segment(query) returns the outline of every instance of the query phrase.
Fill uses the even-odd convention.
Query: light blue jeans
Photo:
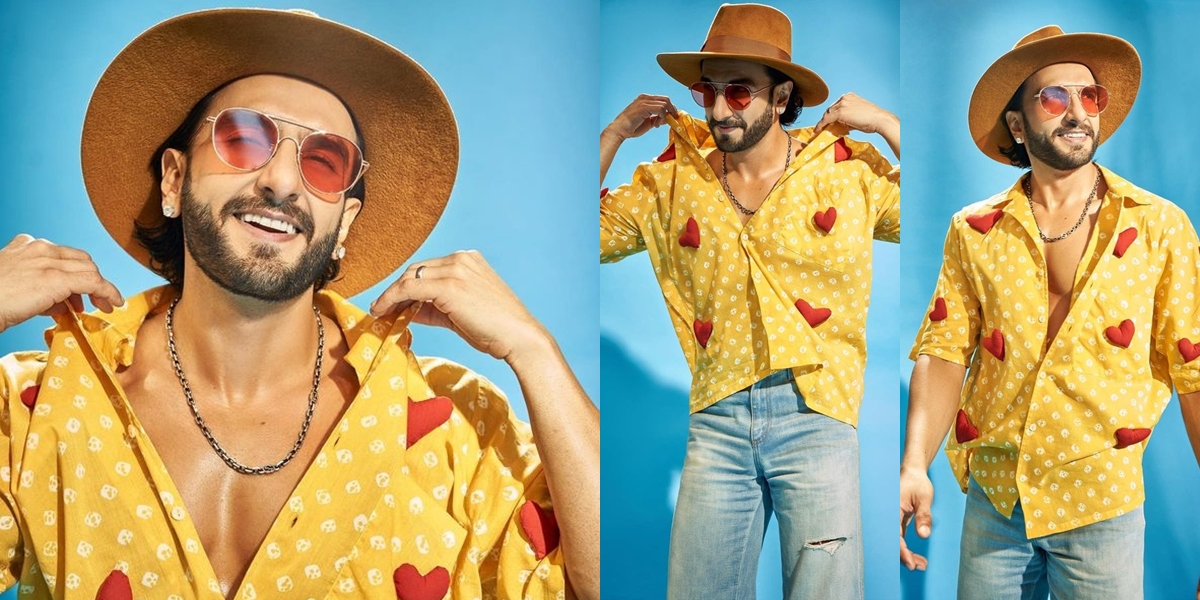
[[[862,599],[863,585],[858,442],[855,428],[809,409],[794,384],[791,372],[785,369],[690,416],[689,437],[672,528],[667,598],[681,600],[711,599],[738,600],[755,598],[758,559],[771,513],[778,517],[785,598],[792,599]]]
[[[997,512],[978,483],[972,478],[969,485],[963,528],[958,585],[958,600],[1043,600],[1048,597],[1058,600],[1117,598],[1124,600],[1139,600],[1143,598],[1143,562],[1145,521],[1142,506],[1121,516],[1068,531],[1030,540],[1026,537],[1023,512],[1019,503],[1009,520]]]

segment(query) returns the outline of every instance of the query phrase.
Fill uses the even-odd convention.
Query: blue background
[[[603,391],[609,396],[603,417],[603,481],[602,529],[604,598],[661,598],[665,596],[669,536],[674,500],[687,439],[690,373],[665,310],[661,292],[645,253],[600,269],[600,324]],[[896,598],[896,505],[899,414],[897,384],[901,354],[896,314],[900,247],[876,242],[873,294],[868,324],[869,359],[864,404],[859,428],[867,598]],[[818,72],[831,88],[831,98],[825,104],[805,110],[795,126],[812,126],[839,95],[851,91],[895,112],[899,101],[897,4],[891,1],[843,3],[770,2],[790,17],[793,27],[793,60]],[[600,110],[593,137],[640,93],[665,94],[690,115],[704,115],[686,89],[658,68],[654,55],[660,52],[699,50],[720,2],[603,0],[600,6]],[[628,181],[638,163],[654,159],[666,145],[666,129],[658,129],[623,144],[603,185],[613,187]],[[758,597],[770,600],[782,597],[777,527],[773,520],[759,563]],[[881,136],[854,134],[856,138],[872,142],[894,162]]]
[[[901,17],[901,74],[909,86],[900,108],[907,132],[904,148],[907,159],[903,280],[900,289],[902,354],[907,354],[933,292],[941,260],[942,245],[951,215],[963,206],[1009,188],[1023,171],[994,162],[976,149],[967,130],[967,109],[971,92],[985,69],[1024,35],[1047,24],[1057,24],[1068,32],[1096,31],[1128,39],[1143,57],[1143,82],[1136,104],[1121,128],[1099,148],[1097,160],[1136,185],[1167,198],[1186,209],[1195,223],[1200,217],[1200,185],[1195,164],[1200,142],[1195,135],[1195,99],[1200,96],[1200,80],[1194,71],[1200,56],[1195,40],[1200,7],[1188,2],[1043,2],[1011,1],[996,4],[905,0]],[[1145,454],[1146,498],[1145,592],[1147,598],[1192,598],[1200,575],[1200,520],[1195,509],[1200,492],[1200,473],[1190,448],[1176,402],[1171,402]],[[964,495],[959,492],[945,458],[939,455],[930,471],[935,488],[933,537],[926,543],[910,533],[908,541],[931,559],[928,573],[903,573],[904,599],[943,599],[955,596]],[[905,411],[910,362],[904,361]]]
[[[461,142],[459,175],[449,206],[436,230],[413,258],[419,260],[469,248],[478,249],[555,337],[590,397],[599,405],[595,180],[595,147],[597,6],[594,2],[476,3],[468,9],[450,10],[444,2],[396,2],[272,1],[255,2],[256,7],[303,8],[367,32],[394,45],[422,64],[444,88],[458,120]],[[129,258],[106,234],[95,217],[83,187],[79,162],[80,132],[90,93],[107,65],[128,42],[153,24],[184,12],[229,4],[225,2],[0,3],[0,139],[12,142],[0,146],[4,193],[0,203],[0,245],[21,232],[90,251],[104,273],[127,297],[162,281]],[[414,346],[418,354],[447,356],[483,374],[506,390],[522,419],[527,414],[515,378],[505,364],[477,352],[448,331],[424,327],[416,330]],[[43,347],[42,332],[52,321],[40,317],[0,334],[0,353]],[[364,308],[384,290],[381,285],[354,298]]]

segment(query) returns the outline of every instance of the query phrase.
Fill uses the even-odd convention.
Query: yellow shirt
[[[910,357],[926,354],[969,367],[960,412],[945,450],[964,492],[970,475],[978,481],[1000,513],[1009,518],[1019,499],[1030,538],[1073,529],[1123,514],[1143,503],[1142,441],[1161,416],[1174,388],[1183,394],[1200,390],[1200,329],[1197,294],[1197,236],[1185,213],[1173,204],[1138,188],[1105,169],[1101,170],[1109,188],[1075,277],[1069,312],[1053,342],[1046,349],[1046,326],[1049,314],[1045,263],[1035,222],[1020,182],[1004,193],[960,210],[953,218],[945,244],[944,259],[937,287]]]
[[[871,287],[872,238],[898,242],[900,229],[899,173],[872,146],[824,130],[793,159],[779,182],[744,226],[723,190],[719,174],[714,173],[704,158],[716,149],[705,122],[682,113],[678,121],[670,116],[670,147],[658,160],[638,166],[631,182],[601,196],[600,261],[613,262],[640,251],[648,252],[684,353],[693,374],[690,398],[690,412],[697,412],[779,370],[793,368],[799,390],[813,410],[853,425],[857,423],[866,357],[865,327]],[[812,128],[789,132],[800,144],[812,138]]]
[[[542,469],[528,426],[513,417],[503,395],[488,382],[460,366],[438,359],[416,359],[409,348],[408,313],[392,321],[376,321],[330,291],[316,295],[320,312],[339,322],[351,350],[346,358],[358,374],[360,390],[275,521],[248,570],[235,598],[398,598],[404,600],[455,598],[565,598],[563,564]],[[137,328],[152,308],[163,308],[175,292],[160,287],[132,299],[114,314],[67,315],[47,335],[50,351],[16,353],[0,359],[0,449],[0,587],[17,584],[20,598],[224,598],[183,500],[112,374],[118,365],[130,364]]]

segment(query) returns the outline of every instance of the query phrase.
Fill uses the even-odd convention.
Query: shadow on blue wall
[[[602,545],[604,598],[624,599],[665,598],[665,579],[673,504],[668,494],[686,449],[688,425],[688,390],[665,386],[640,367],[621,346],[610,337],[601,335],[600,355],[604,371],[602,394],[606,402],[602,416],[604,446],[601,473],[603,485],[601,532],[602,540],[639,540],[638,546],[613,547],[609,544]]]

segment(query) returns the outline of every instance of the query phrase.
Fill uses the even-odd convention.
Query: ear
[[[1015,140],[1019,140],[1023,143],[1026,136],[1024,132],[1023,120],[1019,111],[1014,111],[1010,110],[1005,112],[1005,120],[1011,134]]]
[[[340,228],[338,234],[338,245],[343,245],[347,237],[352,224],[362,208],[362,201],[357,198],[349,197],[345,199]]]
[[[162,178],[160,182],[160,189],[162,196],[162,204],[164,208],[169,206],[174,213],[179,215],[181,202],[180,196],[187,168],[187,158],[181,151],[174,149],[166,149],[161,158],[161,164]]]
[[[774,93],[775,95],[773,102],[776,107],[786,109],[794,84],[792,81],[787,81],[778,85]]]

